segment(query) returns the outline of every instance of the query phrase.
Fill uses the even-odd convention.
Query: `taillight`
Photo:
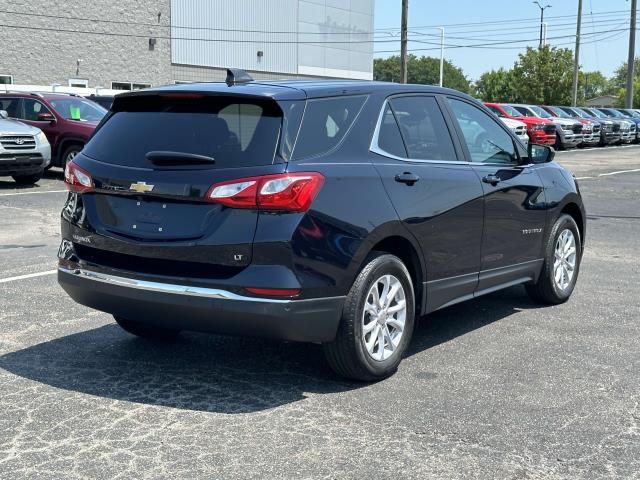
[[[207,193],[206,199],[233,208],[247,208],[271,211],[307,212],[318,193],[324,181],[324,176],[316,172],[309,172],[301,173],[292,173],[243,178],[214,184]]]
[[[268,288],[246,287],[245,286],[245,290],[250,293],[255,295],[271,297],[296,297],[301,293],[301,289],[288,289]]]
[[[77,193],[84,193],[93,190],[94,186],[93,180],[90,174],[86,171],[78,166],[73,161],[69,161],[65,167],[64,178],[65,185],[69,191]]]

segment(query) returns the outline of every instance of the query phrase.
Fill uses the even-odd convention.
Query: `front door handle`
[[[420,180],[420,177],[410,172],[403,172],[402,174],[398,174],[394,177],[396,182],[404,183],[410,186],[411,186]]]
[[[497,186],[497,184],[501,182],[501,178],[494,174],[489,174],[482,178],[482,182],[490,184],[493,186]]]

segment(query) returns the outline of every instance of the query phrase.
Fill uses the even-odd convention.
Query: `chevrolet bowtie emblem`
[[[147,182],[135,182],[137,183],[132,183],[129,188],[133,191],[140,193],[144,193],[153,191],[154,185],[149,185],[145,183]]]

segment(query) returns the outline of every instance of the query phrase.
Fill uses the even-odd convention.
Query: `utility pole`
[[[439,83],[439,87],[443,87],[443,81],[444,59],[444,27],[437,27],[440,29],[441,33],[441,41],[440,62]]]
[[[578,0],[578,9],[576,31],[576,42],[574,56],[573,82],[572,93],[572,101],[571,106],[576,106],[577,104],[578,79],[579,73],[579,63],[581,32],[582,6],[582,0]]]
[[[625,108],[633,108],[634,86],[635,47],[636,18],[637,14],[637,0],[631,0],[631,16],[630,23],[629,46],[627,80],[626,87]]]
[[[539,49],[542,49],[543,45],[543,35],[544,15],[544,10],[547,8],[551,8],[552,6],[548,4],[544,6],[543,6],[537,1],[532,2],[537,5],[540,9],[541,14],[540,21],[540,32]]]
[[[401,44],[400,67],[400,83],[407,83],[407,78],[408,74],[407,69],[407,59],[408,25],[408,0],[402,0],[401,34]]]

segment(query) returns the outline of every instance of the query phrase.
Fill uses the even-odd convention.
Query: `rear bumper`
[[[235,335],[267,337],[293,341],[314,342],[326,342],[335,339],[345,297],[337,297],[295,300],[246,297],[225,290],[147,281],[101,273],[84,269],[71,269],[59,267],[58,280],[63,289],[77,302],[83,305],[134,321],[166,328]]]

